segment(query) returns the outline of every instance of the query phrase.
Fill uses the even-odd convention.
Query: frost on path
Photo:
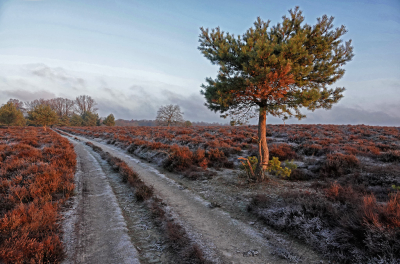
[[[186,229],[195,237],[199,238],[202,241],[195,241],[217,252],[223,263],[241,263],[246,264],[257,263],[288,263],[288,261],[272,255],[274,249],[261,234],[246,224],[231,218],[229,214],[219,209],[210,209],[205,201],[195,193],[189,190],[183,190],[172,180],[142,164],[136,159],[127,155],[122,151],[86,138],[75,136],[81,140],[91,142],[109,152],[110,154],[123,160],[138,173],[146,185],[153,186],[157,195],[164,200],[181,221]]]
[[[66,260],[62,263],[100,263],[105,264],[109,263],[134,264],[139,263],[137,251],[131,242],[125,222],[115,196],[109,184],[105,174],[96,160],[85,148],[82,144],[78,144],[71,141],[74,145],[77,156],[77,171],[75,181],[75,195],[72,202],[72,208],[64,214],[63,232],[64,230],[63,241],[66,252]]]

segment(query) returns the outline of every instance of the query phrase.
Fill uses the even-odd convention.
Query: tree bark
[[[265,170],[267,169],[269,158],[269,152],[267,144],[266,135],[266,109],[265,109],[261,107],[260,110],[259,116],[258,131],[258,163],[256,169],[256,175],[259,181],[263,181],[265,178]]]

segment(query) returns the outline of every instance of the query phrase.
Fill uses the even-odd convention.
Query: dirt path
[[[76,187],[71,209],[64,213],[64,234],[63,238],[66,249],[66,259],[63,263],[130,263],[134,264],[139,263],[137,251],[133,245],[128,234],[127,226],[116,198],[112,190],[105,174],[101,167],[94,157],[85,148],[82,144],[71,141],[74,145],[75,151],[77,155],[77,171],[75,181]]]
[[[102,148],[111,154],[123,160],[137,172],[145,183],[154,187],[155,193],[163,199],[177,215],[185,227],[196,238],[202,241],[200,244],[205,245],[217,253],[223,263],[288,263],[288,261],[280,258],[271,254],[273,249],[267,239],[249,225],[230,217],[230,215],[219,208],[210,209],[208,206],[209,203],[193,192],[183,187],[159,172],[155,169],[126,154],[122,151],[101,143],[81,137],[76,137],[85,142],[88,141]]]

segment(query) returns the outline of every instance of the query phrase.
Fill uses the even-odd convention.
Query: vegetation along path
[[[170,207],[171,211],[175,213],[182,224],[196,241],[201,246],[208,256],[212,256],[213,261],[219,263],[288,263],[287,260],[271,254],[273,249],[267,239],[251,226],[233,218],[221,208],[210,209],[207,202],[197,194],[190,190],[181,186],[171,179],[162,174],[155,169],[143,163],[120,150],[99,142],[76,136],[80,140],[82,145],[86,142],[90,142],[124,161],[133,169],[138,173],[146,185],[153,186],[156,194]],[[100,204],[100,208],[105,207]]]

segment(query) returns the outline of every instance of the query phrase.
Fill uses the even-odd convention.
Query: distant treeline
[[[118,126],[157,126],[157,124],[156,120],[130,120],[118,119],[115,121],[115,125]],[[208,122],[191,122],[191,125],[194,126],[226,126],[230,124],[226,124],[215,122],[210,123]]]

